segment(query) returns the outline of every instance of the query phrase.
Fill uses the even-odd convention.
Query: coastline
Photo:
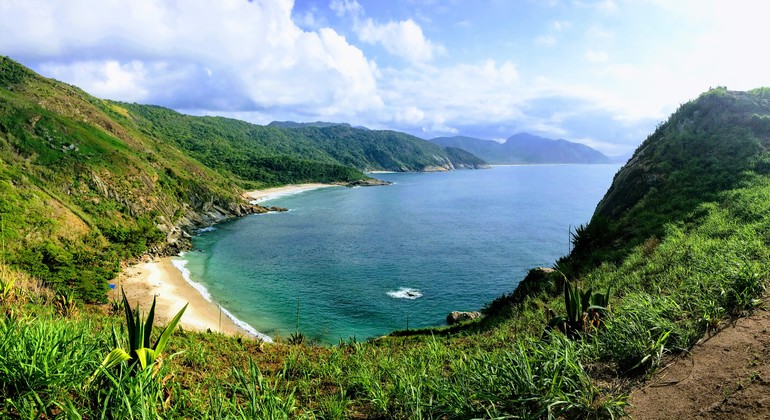
[[[164,257],[154,261],[141,263],[125,268],[117,280],[117,287],[110,291],[110,299],[121,299],[120,292],[122,286],[132,307],[140,306],[141,311],[147,311],[151,305],[153,296],[156,297],[155,319],[161,323],[166,323],[173,318],[182,307],[189,302],[188,306],[180,321],[182,327],[189,330],[219,332],[224,334],[252,338],[261,338],[266,341],[270,341],[268,337],[258,336],[244,327],[237,325],[226,310],[222,309],[216,304],[207,300],[204,295],[185,279],[182,273],[173,263],[172,257]]]
[[[217,332],[247,338],[257,338],[267,342],[272,342],[271,338],[239,320],[224,308],[211,301],[208,291],[202,286],[189,279],[189,272],[185,267],[186,261],[163,256],[152,261],[148,261],[125,267],[116,279],[117,287],[109,292],[110,299],[121,299],[121,287],[133,308],[139,305],[141,310],[146,311],[151,306],[153,295],[156,299],[155,316],[158,323],[168,323],[187,303],[188,306],[178,325],[188,330]],[[338,186],[333,184],[305,183],[245,192],[243,196],[254,204],[273,199],[316,189]]]
[[[243,195],[246,199],[251,200],[252,204],[258,203],[264,201],[270,200],[289,195],[297,194],[303,192],[322,188],[335,187],[340,185],[317,183],[308,183],[304,184],[295,184],[259,190],[247,191]]]

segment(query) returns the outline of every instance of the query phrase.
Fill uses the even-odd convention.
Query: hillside
[[[573,233],[574,250],[551,269],[533,269],[525,280],[511,278],[512,292],[487,305],[482,319],[445,327],[400,331],[367,343],[351,338],[329,348],[312,344],[298,331],[271,344],[208,332],[173,331],[142,335],[153,320],[135,316],[119,301],[104,305],[81,305],[66,294],[69,286],[79,286],[81,294],[98,281],[77,285],[81,276],[117,269],[116,253],[155,235],[154,220],[179,218],[236,203],[237,184],[260,181],[242,178],[225,167],[213,169],[177,149],[174,132],[233,124],[219,119],[187,120],[168,111],[99,101],[72,87],[44,79],[6,60],[0,62],[2,160],[0,171],[3,258],[0,262],[0,361],[0,417],[17,418],[156,418],[607,418],[625,415],[629,391],[673,356],[689,351],[704,335],[718,331],[730,318],[746,316],[760,303],[770,279],[770,88],[738,93],[716,88],[685,104],[650,136],[616,177],[589,224]],[[351,130],[347,127],[302,127],[309,142],[325,143],[324,130]],[[150,129],[165,117],[176,119],[173,132],[155,136]],[[770,408],[755,403],[748,417],[767,418]],[[209,155],[200,142],[184,140],[203,159]],[[749,371],[764,358],[741,360]],[[58,287],[58,294],[38,283],[50,277],[46,284]],[[139,114],[138,110],[159,111],[151,118]],[[760,373],[745,378],[763,385]]]
[[[368,179],[360,170],[442,170],[476,166],[478,159],[469,155],[447,153],[443,148],[401,133],[354,129],[348,126],[308,127],[299,130],[260,126],[226,118],[187,116],[162,107],[122,103],[97,99],[75,87],[40,76],[9,59],[0,57],[0,210],[5,247],[2,261],[44,280],[46,284],[60,291],[72,291],[90,301],[104,300],[108,280],[119,270],[121,261],[147,254],[171,254],[187,248],[189,235],[196,227],[267,209],[246,203],[241,196],[244,189],[303,182],[348,183]]]
[[[347,124],[299,124],[295,125],[277,124],[262,126],[223,117],[197,117],[185,115],[163,107],[121,103],[113,103],[130,112],[132,118],[121,120],[125,124],[132,124],[164,141],[171,143],[206,165],[232,175],[241,180],[268,186],[290,183],[348,181],[363,178],[362,171],[442,171],[475,166],[463,160],[452,159],[443,148],[421,139],[400,132],[354,128]]]
[[[501,143],[494,141],[462,136],[433,138],[431,141],[442,146],[460,148],[492,164],[535,164],[578,163],[592,164],[599,163],[610,163],[610,159],[601,153],[585,145],[560,139],[556,140],[536,136],[526,133],[520,133],[508,138],[505,142]]]
[[[47,285],[59,290],[71,290],[89,300],[103,300],[108,280],[119,269],[121,260],[152,252],[160,253],[173,252],[185,246],[182,230],[263,209],[242,202],[239,189],[229,179],[189,157],[172,146],[131,126],[118,124],[113,114],[129,115],[125,109],[90,96],[74,87],[41,77],[8,59],[0,58],[0,215],[2,219],[4,248],[3,260],[45,281]]]
[[[629,162],[617,173],[608,192],[598,205],[592,220],[583,230],[573,252],[582,265],[589,254],[598,261],[619,260],[631,249],[646,240],[663,236],[669,225],[678,223],[688,225],[703,215],[702,203],[723,200],[726,192],[740,188],[752,181],[766,177],[770,172],[770,108],[768,89],[760,89],[749,92],[734,92],[719,88],[709,91],[696,100],[685,104],[641,144]],[[737,211],[738,203],[730,203],[731,211]]]

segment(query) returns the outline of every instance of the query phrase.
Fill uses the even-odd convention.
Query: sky
[[[45,76],[73,84],[100,98],[159,105],[194,115],[219,115],[261,124],[277,121],[329,121],[405,132],[424,138],[461,135],[501,141],[514,134],[523,132],[584,143],[609,155],[628,156],[675,108],[714,86],[743,91],[770,84],[770,57],[768,53],[770,2],[742,0],[193,0],[0,0],[0,55],[6,55]]]

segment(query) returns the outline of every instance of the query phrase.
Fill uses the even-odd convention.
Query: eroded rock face
[[[467,312],[453,311],[447,316],[446,320],[447,324],[452,325],[461,322],[477,319],[483,315],[477,311],[471,312]]]

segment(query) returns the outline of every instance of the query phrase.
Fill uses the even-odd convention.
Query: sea
[[[477,311],[501,295],[512,292],[531,267],[552,267],[557,259],[570,251],[570,231],[587,222],[621,165],[561,165],[495,166],[490,169],[429,173],[385,173],[372,175],[393,184],[385,187],[329,187],[279,197],[262,203],[286,208],[290,211],[249,216],[204,229],[193,238],[193,249],[174,260],[176,267],[210,300],[220,305],[228,316],[263,339],[287,338],[298,330],[309,340],[324,344],[377,337],[399,329],[445,325],[445,317],[452,311]]]

